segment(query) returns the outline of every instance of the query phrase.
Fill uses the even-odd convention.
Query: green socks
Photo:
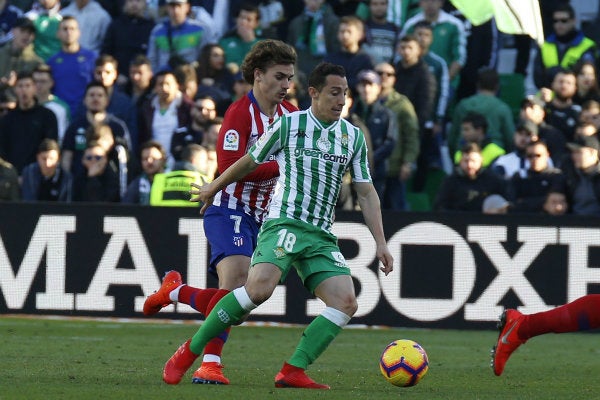
[[[211,339],[217,336],[227,328],[239,322],[248,311],[242,307],[236,298],[233,291],[222,298],[215,306],[199,329],[194,335],[191,340],[190,349],[193,353],[198,355],[202,354],[205,346]]]
[[[303,333],[300,341],[294,353],[288,362],[290,364],[300,368],[305,369],[317,358],[321,355],[333,340],[340,332],[342,328],[320,314],[309,324]]]

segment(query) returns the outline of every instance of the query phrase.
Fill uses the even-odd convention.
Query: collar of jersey
[[[339,122],[339,119],[333,122],[329,125],[327,127],[323,125],[323,123],[314,115],[312,111],[312,107],[311,107],[307,110],[309,116],[314,122],[318,127],[320,129],[324,131],[327,130],[334,130],[336,126]]]

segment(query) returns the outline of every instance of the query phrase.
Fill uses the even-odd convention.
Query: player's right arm
[[[240,180],[250,173],[258,168],[259,164],[254,161],[250,154],[245,154],[214,180],[211,183],[203,185],[191,183],[192,188],[190,191],[191,197],[190,201],[195,202],[203,202],[204,204],[201,210],[202,215],[206,209],[210,205],[215,194],[230,184]]]

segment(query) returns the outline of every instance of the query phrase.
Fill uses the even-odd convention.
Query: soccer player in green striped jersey
[[[273,123],[250,151],[209,185],[191,187],[192,201],[202,201],[209,204],[215,194],[228,184],[237,181],[266,161],[275,158],[279,166],[280,175],[273,193],[268,216],[259,233],[257,246],[252,257],[252,266],[246,284],[223,297],[191,340],[188,351],[198,356],[208,341],[228,327],[241,321],[251,311],[270,297],[278,283],[284,280],[292,267],[296,269],[306,288],[325,303],[325,309],[306,328],[295,351],[275,377],[275,387],[329,389],[328,385],[317,383],[306,375],[305,371],[323,352],[356,312],[357,304],[351,272],[337,244],[337,239],[331,232],[336,202],[345,169],[349,169],[354,181],[362,213],[375,241],[377,258],[381,261],[381,271],[387,275],[393,268],[393,259],[384,237],[379,198],[372,184],[368,168],[365,140],[361,130],[340,117],[348,88],[344,67],[322,62],[312,72],[309,78],[309,91],[312,106],[307,110],[284,115]],[[180,348],[165,365],[165,371],[183,374],[178,359],[190,356],[182,353]]]

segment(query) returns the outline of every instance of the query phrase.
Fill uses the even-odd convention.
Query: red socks
[[[209,288],[203,289],[195,288],[187,285],[183,285],[180,289],[178,297],[178,301],[185,304],[189,305],[197,311],[207,316],[209,311],[207,311],[210,302],[213,297],[220,289],[214,288]]]
[[[524,319],[519,328],[518,334],[521,339],[526,340],[532,337],[547,333],[560,333],[573,332],[599,328],[600,326],[600,294],[590,294],[582,297],[564,305],[547,311],[524,316]]]

